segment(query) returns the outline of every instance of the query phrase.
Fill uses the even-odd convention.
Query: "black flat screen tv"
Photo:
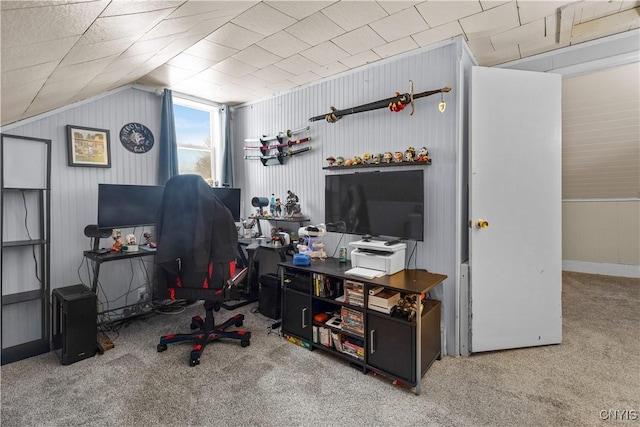
[[[213,192],[222,202],[230,211],[234,219],[234,221],[239,222],[240,220],[240,211],[241,189],[237,188],[221,187],[213,187]]]
[[[105,229],[131,228],[139,226],[147,226],[156,225],[165,186],[106,184],[99,184],[98,195],[98,229]]]
[[[325,223],[328,231],[343,232],[350,234],[389,237],[420,241],[424,240],[424,183],[422,170],[410,170],[408,171],[370,172],[329,175],[325,176]]]

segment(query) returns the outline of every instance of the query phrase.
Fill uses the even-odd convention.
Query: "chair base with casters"
[[[157,351],[160,352],[167,350],[167,344],[181,342],[194,342],[189,361],[190,366],[197,366],[200,362],[200,357],[207,344],[225,338],[239,340],[242,347],[246,347],[250,345],[251,332],[241,330],[227,331],[226,329],[232,326],[239,327],[243,326],[244,315],[240,314],[236,314],[222,324],[215,326],[213,311],[219,311],[220,307],[220,302],[205,301],[206,316],[204,320],[199,316],[192,317],[191,330],[199,329],[191,333],[181,334],[171,334],[165,335],[160,338],[160,342],[157,346]]]

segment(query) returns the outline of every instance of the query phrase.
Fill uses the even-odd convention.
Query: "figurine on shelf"
[[[381,160],[381,155],[379,154],[374,154],[372,158],[372,163],[375,165],[379,165]]]
[[[122,247],[123,243],[121,239],[122,235],[121,231],[118,229],[113,229],[112,233],[112,237],[114,241],[113,245],[111,246],[111,250],[115,252],[120,252]]]
[[[359,156],[354,156],[352,165],[358,165],[362,164],[362,158]]]
[[[411,162],[415,161],[416,155],[416,151],[414,147],[410,146],[409,146],[405,152],[405,157],[406,161]]]
[[[336,165],[339,166],[343,166],[345,161],[344,157],[340,156],[336,158]]]
[[[385,152],[383,156],[384,162],[388,164],[391,163],[393,157],[392,153],[387,151],[388,152]]]
[[[301,216],[301,208],[300,208],[298,196],[289,189],[287,192],[287,198],[285,206],[285,210],[286,212],[285,216],[290,217]]]
[[[143,235],[143,236],[145,239],[145,245],[150,246],[151,244],[151,240],[152,234],[149,232],[145,232]]]
[[[417,161],[420,161],[427,162],[430,160],[429,157],[429,153],[426,147],[422,147],[419,152],[417,157]]]
[[[396,151],[394,154],[394,162],[397,163],[401,163],[403,160],[403,153],[399,151]]]
[[[326,159],[328,163],[329,168],[330,167],[334,166],[336,161],[335,157],[331,156],[330,156]]]
[[[369,165],[371,161],[372,157],[371,153],[367,152],[365,152],[362,157],[362,163],[366,165]]]
[[[282,215],[282,207],[281,200],[280,198],[276,198],[275,203],[275,210],[274,210],[276,218],[277,217],[281,217]]]

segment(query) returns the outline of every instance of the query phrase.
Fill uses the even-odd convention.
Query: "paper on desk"
[[[360,267],[356,267],[349,270],[345,272],[345,274],[359,276],[368,279],[372,279],[378,277],[384,276],[386,272],[382,271]]]

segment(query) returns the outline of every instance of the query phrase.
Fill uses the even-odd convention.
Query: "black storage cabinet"
[[[273,319],[280,319],[281,315],[281,297],[280,278],[277,274],[269,273],[260,276],[259,297],[259,312],[266,317]]]
[[[97,295],[84,285],[79,284],[55,289],[52,293],[53,316],[52,325],[52,343],[54,351],[60,360],[62,365],[68,365],[95,355],[97,348]]]

